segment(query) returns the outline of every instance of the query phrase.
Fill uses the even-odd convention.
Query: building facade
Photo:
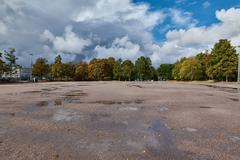
[[[25,80],[29,80],[30,78],[31,72],[31,68],[25,68],[17,67],[13,67],[12,69],[12,73],[8,72],[4,72],[1,76],[1,78],[6,80],[10,79]]]

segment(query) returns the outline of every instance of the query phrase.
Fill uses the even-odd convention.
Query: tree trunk
[[[226,76],[226,82],[228,82],[228,76]]]
[[[12,73],[13,69],[12,68],[12,64],[10,64],[10,80],[12,77]]]

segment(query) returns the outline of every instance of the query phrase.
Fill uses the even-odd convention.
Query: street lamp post
[[[240,85],[240,51],[238,54],[238,82]]]
[[[240,46],[235,47],[237,48],[238,56],[238,80],[237,78],[238,87],[237,85],[239,98],[240,101]]]
[[[28,54],[30,55],[30,81],[32,81],[32,58],[33,54],[32,53]]]
[[[238,58],[238,78],[237,81],[239,85],[240,83],[240,46],[237,46]]]

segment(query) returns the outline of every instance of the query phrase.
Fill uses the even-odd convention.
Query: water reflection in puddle
[[[187,157],[182,151],[178,150],[178,149],[175,144],[176,138],[171,129],[167,126],[165,122],[159,119],[155,120],[153,120],[149,129],[148,128],[148,133],[145,138],[146,140],[146,148],[144,151],[144,153],[154,157],[168,157],[168,159],[186,159]]]
[[[167,107],[161,107],[160,110],[160,112],[165,112],[169,110]]]
[[[197,132],[197,129],[193,128],[185,128],[182,130],[189,132]]]
[[[55,112],[57,113],[54,113],[53,118],[53,120],[58,121],[67,121],[78,120],[80,118],[80,114],[79,116],[78,113],[72,110],[66,109],[60,109]]]
[[[240,142],[240,137],[234,136],[230,137],[230,139],[231,141],[237,143],[235,142]]]
[[[138,111],[139,109],[135,107],[121,107],[123,108],[119,108],[119,110],[124,111]]]

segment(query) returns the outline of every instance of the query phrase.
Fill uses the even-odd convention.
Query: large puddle
[[[102,100],[90,102],[90,103],[97,104],[112,105],[119,104],[117,105],[126,104],[141,104],[145,101],[140,99],[136,99],[134,100],[128,100],[120,101],[106,100]]]
[[[216,89],[220,91],[231,93],[238,93],[238,88],[225,87],[221,86],[209,85],[205,85],[205,86]]]
[[[81,103],[81,97],[83,97],[89,95],[81,90],[75,90],[73,91],[68,92],[63,95],[62,94],[62,98],[61,96],[62,100],[68,103]]]

